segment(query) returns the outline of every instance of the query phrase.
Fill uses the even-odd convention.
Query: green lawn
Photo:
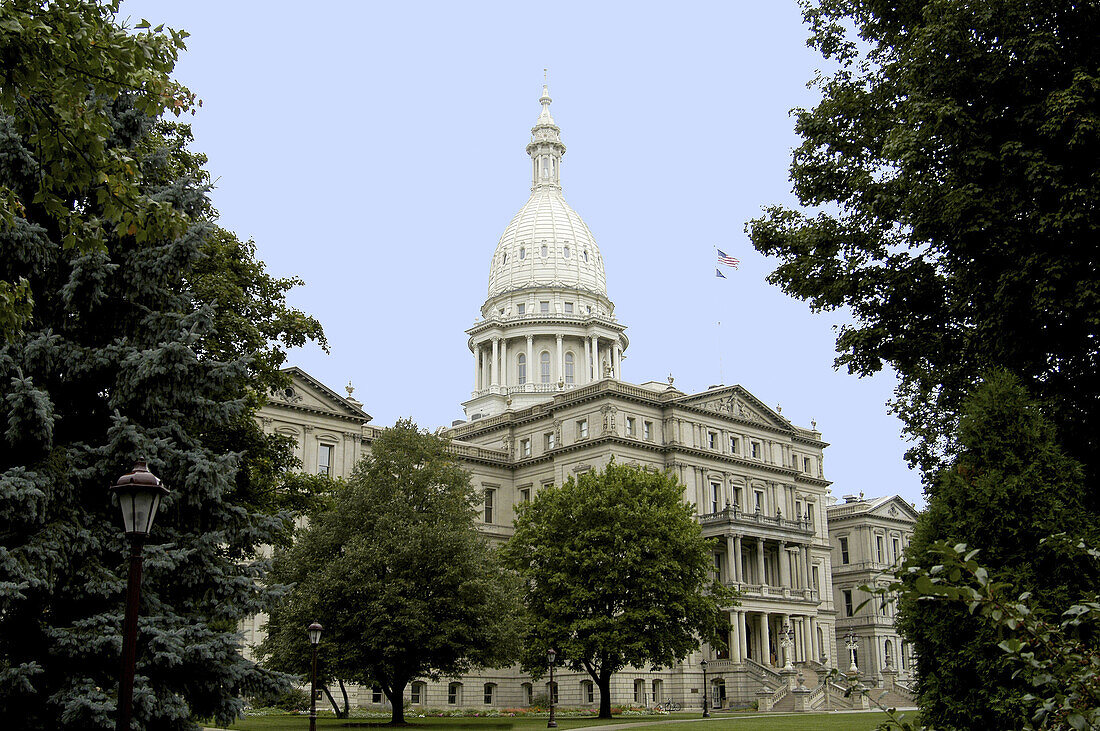
[[[578,719],[565,718],[558,721],[559,728],[566,729],[609,724],[668,721],[674,719],[681,722],[668,724],[654,724],[648,727],[661,731],[871,731],[886,719],[883,713],[864,713],[860,714],[810,714],[786,716],[720,717],[707,721],[683,722],[699,714],[677,714],[651,717],[639,716],[617,717],[608,722],[590,718]],[[410,727],[445,727],[459,729],[527,729],[546,728],[546,718],[438,718],[407,718]],[[308,716],[273,716],[243,719],[231,727],[234,731],[301,731],[308,728]],[[385,722],[373,719],[336,720],[330,717],[319,717],[317,725],[319,729],[384,728]]]

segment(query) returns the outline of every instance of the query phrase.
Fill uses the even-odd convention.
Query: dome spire
[[[547,69],[544,69],[544,82],[540,102],[542,109],[535,125],[531,130],[532,136],[526,150],[532,160],[533,165],[532,192],[541,188],[553,188],[560,189],[560,164],[566,148],[560,141],[560,129],[553,120],[550,110],[551,99],[546,78]]]

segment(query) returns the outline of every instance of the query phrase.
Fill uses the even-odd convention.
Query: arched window
[[[885,664],[888,668],[892,668],[894,663],[893,658],[893,643],[891,639],[886,639],[884,643],[884,652]]]
[[[570,258],[570,248],[567,244],[563,249],[563,257],[567,259]]]
[[[462,705],[462,684],[457,682],[453,682],[448,685],[448,704],[453,705]]]
[[[525,247],[521,246],[519,250],[519,257],[521,260],[525,259]]]
[[[414,705],[419,705],[426,702],[426,683],[418,681],[411,684],[410,702]]]
[[[909,650],[907,642],[903,641],[901,644],[901,651],[900,655],[901,669],[904,670],[908,670],[908,656]]]
[[[634,682],[634,695],[633,702],[637,705],[646,705],[645,681],[642,679],[636,679]]]
[[[483,690],[483,700],[485,705],[490,705],[494,704],[496,684],[492,683],[485,683]]]
[[[574,384],[574,354],[571,352],[567,352],[564,356],[564,371],[565,369],[564,377],[566,384]]]
[[[584,680],[580,682],[582,703],[591,704],[594,702],[594,683],[590,680]]]
[[[533,685],[530,683],[522,683],[524,703],[527,707],[533,704]]]
[[[550,355],[548,351],[543,351],[540,356],[540,382],[546,384],[550,384]]]
[[[558,704],[558,684],[556,681],[552,683],[547,682],[547,695],[552,703],[556,705]]]
[[[651,682],[652,695],[651,693],[651,702],[654,704],[661,703],[666,700],[663,695],[663,681],[659,679],[653,679]]]
[[[546,258],[548,255],[548,247],[545,243],[540,246],[540,254],[542,258]]]
[[[517,382],[520,386],[526,384],[527,380],[527,360],[525,354],[522,353],[517,356]]]

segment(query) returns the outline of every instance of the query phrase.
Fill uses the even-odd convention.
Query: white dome
[[[510,291],[536,287],[550,287],[580,290],[607,297],[603,261],[593,236],[580,216],[566,203],[559,188],[547,186],[536,189],[502,234],[491,263],[488,290],[489,299]]]

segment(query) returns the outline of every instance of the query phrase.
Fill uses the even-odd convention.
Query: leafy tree
[[[729,624],[722,610],[733,602],[729,590],[711,580],[711,548],[693,517],[693,507],[683,502],[683,488],[672,475],[611,462],[603,471],[583,474],[559,487],[545,488],[521,513],[505,550],[508,563],[526,581],[527,631],[522,658],[523,667],[538,678],[546,669],[547,650],[554,648],[561,663],[578,672],[588,672],[600,690],[600,718],[611,718],[610,678],[627,665],[669,667],[699,647],[700,639],[718,645],[724,644],[718,629]]]
[[[1100,238],[1100,43],[1100,16],[1093,2],[1001,0],[804,0],[804,14],[812,32],[809,40],[837,69],[813,82],[823,97],[814,109],[796,111],[796,129],[804,141],[794,154],[791,177],[803,211],[774,206],[748,226],[755,248],[782,261],[768,279],[820,311],[848,307],[856,321],[838,334],[838,365],[864,376],[893,365],[901,377],[894,408],[918,442],[911,454],[929,473],[950,457],[950,438],[962,403],[986,367],[1005,367],[1046,405],[1071,455],[1083,463],[1093,484],[1100,469],[1100,396],[1094,378],[1100,364],[1100,275],[1096,243]]]
[[[117,23],[118,2],[11,0],[0,5],[0,137],[20,139],[21,144],[2,148],[9,174],[0,180],[0,226],[11,232],[28,211],[38,225],[48,228],[51,240],[84,254],[105,253],[109,236],[131,235],[141,241],[174,238],[189,224],[184,212],[146,187],[129,139],[117,135],[117,116],[112,108],[123,94],[135,114],[148,118],[193,111],[195,95],[170,77],[187,33],[141,23],[136,34]],[[0,334],[13,336],[30,317],[34,293],[27,261],[7,257],[0,274]]]
[[[518,651],[519,602],[516,580],[502,569],[497,556],[474,525],[476,496],[466,473],[448,449],[448,441],[421,431],[407,419],[381,433],[345,487],[334,492],[325,507],[310,517],[309,526],[299,532],[292,546],[276,555],[272,575],[275,582],[294,584],[294,590],[272,611],[260,652],[274,668],[309,675],[306,627],[315,620],[325,627],[318,653],[323,663],[322,676],[380,686],[392,705],[392,724],[404,724],[403,695],[406,685],[417,678],[460,674],[478,666],[499,666],[512,662]]]
[[[134,717],[143,728],[192,729],[192,717],[211,717],[228,724],[240,708],[239,694],[275,689],[281,678],[246,661],[239,653],[238,621],[268,608],[281,587],[260,584],[266,564],[256,559],[258,547],[287,535],[290,515],[280,509],[279,472],[290,460],[284,444],[263,435],[252,417],[266,390],[283,378],[278,371],[285,346],[322,338],[318,323],[285,305],[286,281],[269,277],[247,247],[215,227],[201,156],[185,154],[186,127],[158,123],[157,114],[185,106],[189,95],[168,78],[184,34],[129,33],[116,23],[114,4],[13,2],[0,5],[0,267],[3,281],[26,283],[26,312],[0,342],[0,401],[5,428],[0,444],[0,703],[8,725],[25,729],[93,729],[114,727],[128,548],[106,487],[142,456],[171,489],[146,548]],[[231,306],[240,317],[222,315]]]
[[[958,430],[958,453],[951,465],[942,469],[928,491],[928,506],[917,522],[907,556],[907,568],[928,571],[943,558],[928,549],[940,543],[963,544],[982,549],[982,560],[991,581],[1003,583],[1013,595],[1030,591],[1033,610],[1043,620],[1063,610],[1097,584],[1096,563],[1068,557],[1042,540],[1047,536],[1064,531],[1081,536],[1093,534],[1096,523],[1084,508],[1082,467],[1061,451],[1054,428],[1014,376],[1001,372],[990,374],[966,403]],[[923,721],[938,728],[1019,728],[1028,716],[1030,683],[1005,661],[999,627],[971,614],[964,604],[921,601],[917,595],[907,594],[901,600],[898,627],[912,643],[918,655],[918,692]]]

